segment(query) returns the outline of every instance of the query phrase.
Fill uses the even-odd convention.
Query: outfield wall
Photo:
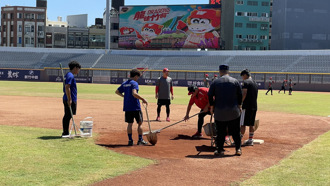
[[[307,91],[319,91],[326,92],[330,91],[330,73],[327,74],[323,73],[279,73],[260,72],[252,74],[252,78],[258,83],[260,89],[267,89],[267,83],[270,77],[275,81],[274,85],[274,89],[280,89],[282,84],[283,79],[289,79],[291,78],[296,85],[294,86],[294,90]],[[27,69],[28,70],[17,69],[0,69],[0,80],[15,81],[31,81],[54,82],[63,82],[60,68],[47,68],[43,70]],[[76,78],[77,82],[84,83],[118,84],[119,84],[128,79],[129,73],[130,70],[126,69],[119,70],[103,69],[82,69]],[[204,74],[209,74],[211,80],[214,74],[220,75],[215,71],[210,71],[206,72],[198,71],[178,71],[172,70],[169,75],[173,80],[174,86],[183,86],[185,87],[192,84],[199,86],[204,86],[203,80]],[[158,70],[147,70],[139,80],[139,84],[144,85],[155,85],[156,79],[162,75],[162,71]],[[230,72],[230,75],[241,81],[240,72]],[[65,68],[63,73],[67,73],[70,69]]]

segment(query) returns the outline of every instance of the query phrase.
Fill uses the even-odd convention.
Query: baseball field
[[[330,185],[330,118],[329,93],[309,92],[293,92],[292,96],[274,91],[273,96],[265,94],[264,90],[259,90],[257,117],[260,121],[260,126],[255,135],[255,139],[262,139],[266,143],[242,148],[243,156],[233,156],[235,149],[230,146],[225,146],[225,156],[221,158],[214,157],[210,137],[206,136],[198,141],[189,137],[196,132],[197,118],[195,117],[162,131],[158,135],[158,143],[154,146],[127,146],[126,126],[122,109],[122,98],[113,93],[119,85],[87,84],[78,84],[78,108],[75,120],[78,125],[86,116],[94,117],[93,138],[80,138],[68,139],[60,138],[64,111],[62,101],[62,83],[26,82],[0,81],[0,98],[1,102],[0,113],[0,185]],[[139,94],[146,98],[149,103],[148,110],[152,130],[158,129],[181,120],[184,116],[189,97],[186,87],[174,87],[174,98],[171,105],[171,122],[165,122],[165,107],[161,113],[161,122],[155,121],[156,115],[156,100],[154,96],[155,86],[140,86]],[[145,110],[143,110],[144,119],[143,130],[148,131]],[[136,143],[137,139],[136,126],[133,126],[133,137]],[[198,107],[192,106],[191,115],[199,111]],[[209,122],[209,115],[204,122]],[[248,139],[246,134],[242,140]]]

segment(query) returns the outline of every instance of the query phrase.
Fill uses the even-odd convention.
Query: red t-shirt
[[[204,109],[205,107],[209,102],[208,98],[208,94],[209,88],[203,87],[198,88],[199,91],[197,95],[195,96],[192,95],[190,99],[189,104],[190,105],[196,104],[200,109]]]

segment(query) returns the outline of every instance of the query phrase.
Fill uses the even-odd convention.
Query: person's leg
[[[227,123],[225,122],[215,120],[217,131],[216,144],[216,148],[217,150],[213,153],[216,155],[223,155],[223,148],[225,140],[225,138],[227,131]]]
[[[170,115],[170,105],[168,104],[166,105],[166,109],[167,117],[171,116]]]
[[[134,120],[134,118],[132,112],[127,112],[126,110],[125,115],[125,123],[126,121],[128,125],[127,126],[127,133],[129,141],[128,142],[128,146],[132,146],[133,144],[132,131],[132,127]]]
[[[157,117],[160,117],[161,107],[163,105],[158,104],[157,109]]]
[[[64,115],[62,121],[63,131],[62,136],[70,135],[69,134],[69,127],[71,118],[71,114],[69,108],[69,107],[66,101],[63,101],[64,109]]]
[[[139,139],[137,143],[137,145],[145,145],[149,144],[147,142],[143,140],[143,131],[141,125],[142,127],[143,120],[143,116],[142,111],[135,111],[135,119],[138,124],[137,133],[138,131],[138,139]]]
[[[270,90],[270,88],[268,88],[268,91],[266,92],[266,96]]]
[[[240,117],[237,117],[239,118],[230,121],[228,125],[229,126],[229,130],[232,132],[232,136],[235,143],[235,145],[236,151],[240,149],[241,148],[241,144],[240,127]]]
[[[271,95],[273,95],[273,89],[271,87]]]
[[[204,112],[203,112],[199,114],[198,115],[198,133],[200,133],[201,135],[202,131],[202,127],[204,123],[204,117],[208,114]]]

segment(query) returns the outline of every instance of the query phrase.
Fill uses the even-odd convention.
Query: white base
[[[263,144],[264,142],[264,140],[258,139],[253,139],[253,143],[256,144]],[[245,143],[249,140],[245,140],[244,143]]]

